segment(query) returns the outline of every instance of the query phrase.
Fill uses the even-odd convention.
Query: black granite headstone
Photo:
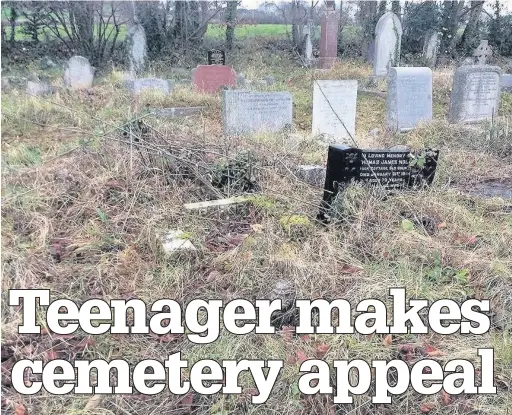
[[[208,51],[208,65],[215,65],[213,64],[220,65],[225,65],[225,50],[213,49]]]
[[[326,221],[331,204],[338,192],[343,190],[349,183],[361,183],[380,187],[386,190],[402,189],[406,188],[413,189],[430,185],[433,180],[440,151],[427,149],[415,154],[409,151],[381,150],[364,150],[341,145],[331,145],[329,148],[323,199],[319,215],[319,219]]]

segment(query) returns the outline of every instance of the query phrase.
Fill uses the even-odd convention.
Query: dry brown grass
[[[262,134],[249,137],[224,138],[221,131],[219,98],[198,95],[181,86],[172,98],[150,95],[131,100],[112,77],[86,95],[61,92],[49,100],[29,99],[17,90],[2,96],[3,119],[2,302],[3,339],[16,358],[124,358],[132,363],[148,358],[162,360],[179,349],[191,363],[204,358],[271,358],[285,360],[285,367],[268,402],[258,407],[247,404],[247,396],[194,396],[193,414],[327,414],[333,407],[337,414],[418,414],[422,403],[435,402],[432,414],[480,413],[505,415],[511,406],[512,358],[510,328],[512,324],[512,226],[509,200],[474,197],[461,192],[460,188],[487,179],[512,178],[511,158],[487,146],[484,151],[475,151],[476,143],[488,143],[485,130],[450,126],[441,118],[406,135],[383,134],[367,140],[382,146],[405,142],[416,147],[431,145],[441,148],[441,160],[434,186],[430,190],[387,198],[363,188],[353,188],[345,199],[344,222],[325,227],[314,222],[322,192],[301,182],[292,174],[297,164],[325,161],[325,147],[308,138],[297,144],[288,134]],[[206,346],[195,346],[182,337],[163,339],[145,335],[85,337],[19,336],[16,331],[21,312],[5,305],[7,288],[51,287],[54,296],[83,301],[90,298],[140,298],[150,303],[162,297],[187,302],[194,298],[247,299],[266,298],[279,278],[293,282],[299,298],[348,298],[353,302],[366,298],[378,298],[388,303],[387,287],[407,287],[409,296],[428,299],[451,298],[461,302],[468,297],[491,298],[494,321],[492,331],[482,336],[395,335],[390,346],[380,336],[342,335],[313,335],[305,337],[274,335],[235,336],[223,331],[218,341]],[[462,357],[475,361],[477,347],[495,347],[497,396],[458,396],[446,407],[438,396],[422,397],[410,390],[387,407],[371,405],[368,395],[357,396],[353,405],[334,405],[326,398],[301,396],[293,386],[298,377],[297,351],[312,357],[320,344],[330,345],[325,360],[396,358],[398,344],[408,343],[431,344],[444,352],[440,362]],[[93,411],[84,410],[89,397],[40,395],[25,398],[5,384],[2,390],[12,403],[23,403],[33,414],[116,414],[187,413],[179,398],[165,393],[152,398],[136,396],[105,397]],[[205,182],[209,168],[221,158],[232,158],[241,150],[250,150],[255,158],[254,172],[261,190],[251,203],[236,209],[202,215],[184,212],[182,204],[219,197]],[[121,126],[149,106],[205,105],[203,116],[186,120],[143,119],[151,128],[145,137],[148,146],[161,145],[174,157],[169,163],[153,157],[149,165],[126,141]],[[311,78],[303,69],[277,85],[276,89],[289,89],[297,99],[299,130],[307,137],[311,100]],[[158,249],[157,234],[166,229],[183,229],[198,248],[197,255],[168,258]],[[366,131],[383,127],[384,108],[378,100],[360,96],[358,103],[358,137],[364,144]],[[297,238],[283,229],[281,218],[294,214],[305,215],[311,224]],[[357,63],[343,63],[331,71],[338,77],[364,78],[370,71]],[[435,73],[435,103],[445,105],[450,73]],[[405,217],[417,219],[414,230],[405,232],[400,223]],[[492,143],[496,146],[506,146],[506,135]],[[434,224],[434,231],[422,225],[422,219]],[[252,379],[243,378],[243,386],[252,387]],[[461,270],[468,279],[456,278]]]

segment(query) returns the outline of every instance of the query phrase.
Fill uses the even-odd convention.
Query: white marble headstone
[[[337,142],[343,142],[345,138],[349,138],[349,133],[354,138],[355,130],[357,91],[358,84],[357,80],[319,80],[314,82],[313,99],[312,131],[314,135],[322,134],[334,139]]]
[[[376,26],[375,35],[374,76],[385,76],[388,72],[389,68],[399,66],[402,30],[402,26],[398,17],[393,12],[386,12],[379,20]]]
[[[394,67],[390,69],[388,76],[387,109],[387,125],[394,130],[406,131],[415,127],[421,122],[432,120],[432,72],[430,68],[422,67],[412,67],[396,68]]]
[[[86,89],[92,87],[94,74],[94,69],[86,58],[81,56],[75,56],[71,58],[67,63],[64,75],[64,82],[66,86],[71,88],[78,89]]]
[[[498,111],[500,100],[501,87],[500,82],[501,71],[499,67],[495,66],[479,65],[468,65],[459,67],[455,73],[453,81],[450,103],[450,112],[449,117],[451,122],[477,122],[492,118]]]
[[[438,31],[430,31],[426,36],[424,41],[423,50],[423,57],[425,64],[431,68],[434,68],[436,64],[438,51],[440,42],[439,35]]]

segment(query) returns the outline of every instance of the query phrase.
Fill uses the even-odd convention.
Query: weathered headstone
[[[140,73],[145,69],[147,54],[147,47],[145,29],[141,24],[137,23],[131,23],[127,25],[128,37],[129,52],[130,66],[130,71],[135,74]]]
[[[225,90],[223,93],[223,112],[224,130],[226,134],[241,134],[263,131],[276,132],[292,125],[292,97],[290,93],[286,92],[255,92],[236,90]]]
[[[337,49],[339,22],[339,15],[334,9],[334,4],[331,5],[328,5],[328,8],[322,18],[321,25],[321,32],[319,56],[318,64],[321,69],[330,69],[337,60]],[[327,2],[331,4],[335,2]]]
[[[431,31],[426,34],[423,47],[423,59],[426,65],[431,69],[435,68],[437,60],[437,56],[440,43],[439,34],[437,31]]]
[[[40,96],[51,95],[52,93],[52,86],[46,83],[33,81],[29,81],[27,82],[26,93],[29,95],[36,96]]]
[[[94,75],[94,69],[86,58],[81,56],[75,56],[70,58],[66,65],[64,76],[64,82],[66,86],[75,89],[86,89],[92,87]]]
[[[487,40],[481,40],[479,45],[475,50],[473,53],[473,57],[476,59],[476,63],[479,65],[485,65],[487,61],[487,59],[491,57],[492,55],[492,50],[489,45]]]
[[[150,110],[153,115],[157,117],[167,118],[182,117],[198,114],[202,112],[205,107],[181,107],[159,108],[155,108]]]
[[[299,165],[296,173],[297,177],[312,186],[319,187],[325,183],[325,179],[326,169],[324,166],[314,165]]]
[[[331,145],[329,148],[323,200],[320,208],[319,219],[327,221],[332,203],[339,192],[343,191],[350,183],[361,183],[382,188],[386,190],[396,190],[410,188],[420,188],[431,184],[435,173],[439,154],[439,150],[425,150],[415,155],[408,151],[376,150],[364,150],[341,145]]]
[[[357,101],[357,88],[358,84],[357,80],[318,80],[314,82],[313,101],[312,128],[313,135],[325,134],[333,138],[337,142],[345,138],[355,135],[356,103]]]
[[[502,74],[501,77],[501,82],[502,90],[508,92],[512,92],[512,74]]]
[[[398,130],[402,131],[411,129],[417,126],[420,122],[432,120],[432,72],[430,68],[413,67],[393,68],[389,70],[388,79],[387,106],[387,125],[394,130]]]
[[[482,65],[470,65],[459,67],[456,71],[454,76],[451,96],[449,117],[451,122],[477,122],[492,118],[497,113],[500,100],[500,91],[501,93],[500,79],[501,71],[499,67]]]
[[[127,80],[126,85],[130,91],[135,94],[139,94],[143,91],[151,90],[163,93],[164,94],[169,94],[173,91],[173,86],[169,80],[167,80],[156,78],[139,78],[141,79]]]
[[[390,68],[399,66],[400,60],[400,54],[402,30],[402,26],[399,18],[393,12],[386,12],[379,20],[376,26],[375,35],[374,76],[385,76]]]
[[[223,86],[230,87],[236,86],[236,73],[231,66],[223,65],[200,65],[192,71],[192,81],[197,91],[205,93],[217,93]]]
[[[306,65],[310,67],[312,60],[313,62],[313,48],[311,36],[311,32],[312,22],[308,21],[309,22],[305,25],[303,33],[304,37],[304,60]]]
[[[225,65],[225,50],[213,49],[207,52],[208,64],[209,65]]]

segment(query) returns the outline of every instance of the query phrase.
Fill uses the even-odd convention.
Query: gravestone
[[[81,56],[75,56],[70,58],[66,65],[64,76],[64,82],[66,86],[75,89],[86,89],[92,87],[94,74],[94,68],[92,67],[87,59]]]
[[[311,37],[311,27],[308,23],[304,29],[304,59],[306,66],[310,66],[313,59],[313,47]]]
[[[127,88],[133,93],[136,94],[142,93],[140,92],[145,91],[151,90],[160,92],[164,94],[168,94],[172,93],[173,87],[172,83],[168,80],[161,79],[157,78],[139,78],[141,79],[127,80],[126,83]]]
[[[439,35],[437,31],[430,31],[425,37],[423,48],[423,59],[426,65],[431,69],[435,68],[437,60],[437,56],[440,43]]]
[[[330,208],[338,193],[343,191],[350,183],[362,183],[373,187],[377,186],[387,190],[395,190],[421,188],[432,184],[439,154],[438,150],[425,150],[416,154],[407,151],[393,150],[364,150],[341,145],[331,145],[329,148],[323,199],[318,217],[321,220],[328,220]]]
[[[207,52],[208,64],[209,65],[225,65],[225,50],[213,49]]]
[[[200,65],[192,71],[192,80],[195,87],[198,92],[207,93],[217,93],[223,86],[230,87],[236,86],[236,73],[231,66],[223,65]]]
[[[481,40],[479,45],[475,50],[473,53],[473,57],[476,59],[476,63],[479,65],[485,65],[487,61],[487,59],[491,57],[492,55],[492,50],[488,44],[488,40]]]
[[[318,64],[320,69],[330,69],[337,60],[337,49],[339,22],[338,14],[334,9],[334,2],[326,2],[329,3],[333,3],[328,5],[328,8],[322,18],[321,25],[321,32],[319,56]]]
[[[390,67],[395,67],[399,66],[400,60],[400,54],[402,30],[402,26],[398,17],[393,12],[386,12],[379,20],[376,26],[375,33],[374,71],[374,76],[384,76],[387,74]]]
[[[357,100],[357,88],[358,84],[357,80],[318,80],[314,82],[313,100],[312,131],[313,135],[323,134],[331,137],[337,142],[355,135],[356,104]]]
[[[500,100],[500,79],[501,71],[499,67],[482,65],[470,65],[458,67],[454,76],[450,104],[449,118],[451,122],[477,122],[492,118],[497,112]]]
[[[197,107],[181,107],[159,108],[155,108],[150,110],[151,114],[157,117],[166,118],[182,117],[199,114],[203,111],[204,107],[201,106]]]
[[[129,52],[130,66],[130,71],[135,74],[140,73],[145,69],[147,54],[147,47],[145,29],[141,24],[137,23],[131,23],[127,25],[128,37]]]
[[[501,77],[501,84],[502,90],[508,92],[512,92],[512,74],[502,74]]]
[[[392,67],[389,72],[388,77],[387,108],[387,126],[394,130],[404,131],[409,130],[417,126],[420,122],[432,120],[432,72],[430,68],[412,67],[396,68]]]
[[[225,90],[223,93],[223,112],[224,130],[226,134],[241,134],[266,131],[271,132],[277,132],[292,125],[292,97],[290,93],[286,92],[254,92],[238,90]]]
[[[40,96],[51,95],[52,93],[52,86],[46,83],[33,81],[29,81],[27,82],[26,93],[29,95],[36,96]]]

